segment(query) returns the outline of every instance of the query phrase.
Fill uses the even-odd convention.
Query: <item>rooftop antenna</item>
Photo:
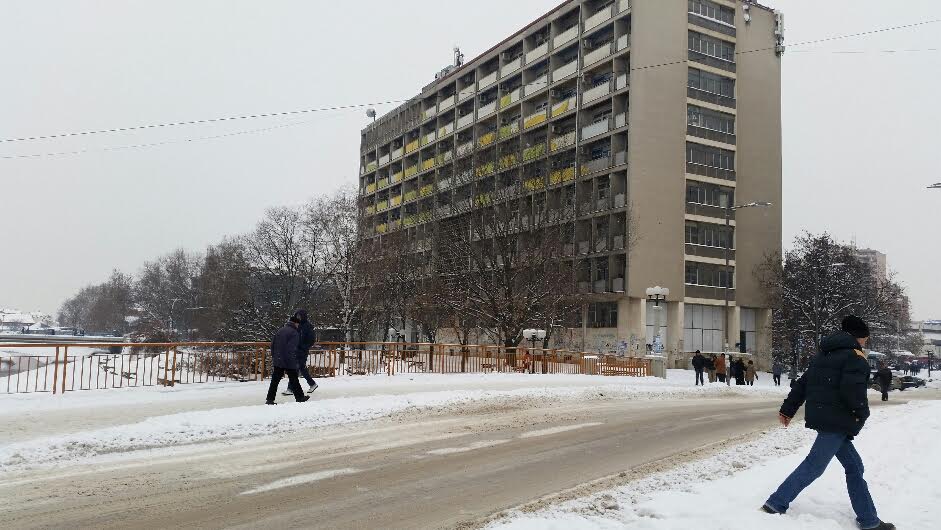
[[[464,63],[464,55],[456,43],[453,48],[454,54],[454,67],[461,67]]]
[[[375,123],[377,115],[376,110],[373,108],[368,108],[366,111],[366,116],[373,119],[373,123]]]

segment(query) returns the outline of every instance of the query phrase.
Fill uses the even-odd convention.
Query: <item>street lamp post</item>
[[[540,329],[527,329],[523,331],[523,338],[531,342],[531,349],[535,350],[537,342],[545,340],[547,334],[546,330]],[[531,354],[530,367],[530,373],[535,374],[535,357]],[[545,358],[543,358],[543,363],[545,363]]]
[[[662,309],[660,305],[661,301],[665,303],[671,291],[667,288],[657,286],[646,290],[647,299],[654,302],[654,309],[655,313],[654,322],[654,333],[652,350],[647,356],[651,363],[651,367],[652,375],[666,379],[666,365],[663,356],[664,342],[660,336],[660,313]]]
[[[724,268],[725,275],[724,286],[724,301],[725,307],[724,316],[725,352],[729,353],[729,315],[731,298],[732,280],[732,275],[730,263],[731,259],[730,256],[733,238],[734,239],[730,224],[732,213],[739,210],[750,208],[764,208],[773,206],[772,202],[752,202],[740,205],[735,205],[729,200],[725,209],[725,231],[727,239],[723,244],[725,265]]]
[[[928,360],[928,376],[929,380],[931,379],[931,375],[934,353],[935,352],[931,349],[926,349],[926,353]]]

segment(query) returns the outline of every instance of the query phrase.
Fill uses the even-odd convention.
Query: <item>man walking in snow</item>
[[[298,331],[299,319],[291,317],[290,321],[279,330],[273,339],[271,347],[271,351],[274,368],[266,399],[266,405],[276,405],[275,400],[279,383],[286,373],[293,386],[293,394],[297,402],[305,402],[311,398],[303,394],[298,380],[297,353],[300,335]]]
[[[863,349],[869,338],[869,328],[863,320],[855,316],[848,316],[842,323],[842,331],[823,340],[818,354],[813,357],[807,370],[794,384],[779,413],[780,421],[786,428],[802,405],[807,402],[805,413],[806,427],[818,432],[817,437],[807,457],[768,499],[761,509],[768,514],[784,514],[799,494],[820,476],[835,456],[845,469],[847,487],[851,503],[856,514],[858,526],[862,529],[894,530],[896,526],[880,521],[865,479],[863,463],[851,440],[859,434],[870,414],[867,395],[870,367]]]
[[[294,316],[299,322],[298,327],[299,339],[297,353],[296,352],[299,376],[304,377],[309,387],[307,394],[313,393],[318,387],[318,385],[310,373],[308,367],[308,359],[310,351],[316,341],[315,331],[309,319],[308,313],[306,309],[301,309],[296,312]],[[288,391],[283,395],[289,395],[293,394],[294,389],[289,382]]]
[[[882,396],[882,401],[888,401],[888,394],[890,390],[893,377],[891,370],[887,366],[885,362],[880,363],[880,368],[877,372],[877,376]]]
[[[716,369],[717,377],[719,382],[726,382],[727,375],[728,371],[727,365],[726,354],[722,353],[716,360]]]
[[[773,379],[775,386],[780,386],[781,382],[781,378],[784,370],[784,366],[779,361],[775,361],[772,367],[772,371]]]
[[[699,350],[697,350],[691,362],[695,372],[696,381],[695,386],[699,386],[701,383],[704,387],[704,369],[706,360]]]

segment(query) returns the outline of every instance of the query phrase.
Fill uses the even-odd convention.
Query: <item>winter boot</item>
[[[782,513],[774,509],[767,504],[764,504],[759,510],[765,513],[775,515],[781,515]]]
[[[882,523],[881,520],[879,525],[870,529],[865,529],[868,530],[896,530],[896,528],[894,524],[883,522]]]
[[[274,401],[266,401],[266,405],[276,405],[278,404]]]
[[[310,396],[306,396],[306,395],[301,398],[302,399],[297,400],[297,402],[302,403],[307,401],[310,400]]]
[[[308,391],[307,394],[311,394],[318,389],[319,385],[315,382],[310,386]]]

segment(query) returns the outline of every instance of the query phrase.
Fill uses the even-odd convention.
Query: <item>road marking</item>
[[[522,439],[545,436],[548,436],[561,433],[595,426],[603,425],[603,422],[593,422],[589,423],[580,424],[550,428],[526,432],[518,437]]]
[[[331,470],[308,474],[300,475],[276,481],[254,489],[243,492],[241,495],[249,495],[271,491],[297,485],[310,483],[334,477],[353,474],[361,472],[362,470],[351,468],[345,468],[343,469]]]
[[[510,440],[491,440],[487,441],[475,442],[467,446],[461,447],[445,448],[428,451],[427,454],[438,456],[462,453],[494,446],[510,442]]]

